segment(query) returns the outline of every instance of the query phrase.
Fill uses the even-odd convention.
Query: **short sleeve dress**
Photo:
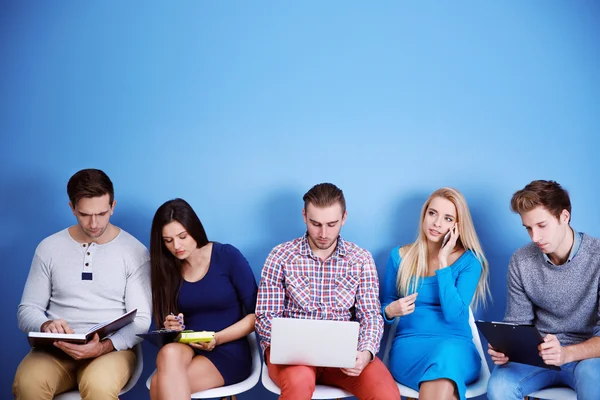
[[[196,282],[183,281],[177,300],[179,311],[184,314],[185,328],[197,331],[220,331],[239,321],[247,314],[255,312],[257,293],[257,284],[253,273],[247,261],[238,249],[231,245],[213,242],[210,264],[206,275],[200,280]],[[195,350],[197,354],[205,356],[214,364],[224,379],[224,384],[228,385],[242,381],[250,375],[252,363],[248,340],[244,337],[237,340],[216,346],[212,351]]]

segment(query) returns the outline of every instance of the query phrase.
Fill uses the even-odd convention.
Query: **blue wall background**
[[[373,252],[381,275],[391,247],[414,239],[421,205],[431,191],[447,185],[459,188],[468,200],[482,244],[490,262],[493,304],[477,313],[480,318],[500,319],[504,314],[506,269],[510,254],[529,240],[517,217],[508,210],[511,194],[533,179],[555,179],[572,193],[574,228],[600,237],[598,199],[600,82],[600,4],[587,1],[415,2],[376,1],[230,2],[23,2],[6,0],[0,3],[0,217],[0,257],[3,269],[0,290],[5,325],[1,334],[5,348],[0,386],[0,397],[8,399],[16,366],[29,349],[24,335],[17,329],[16,312],[35,247],[45,237],[73,223],[65,190],[67,179],[81,167],[103,168],[114,181],[118,203],[113,221],[148,245],[150,222],[156,208],[169,198],[184,197],[197,209],[211,239],[234,244],[247,256],[258,279],[264,260],[272,246],[303,234],[301,196],[314,184],[329,180],[344,189],[350,214],[342,235]],[[122,397],[127,400],[149,397],[143,383],[154,367],[155,349],[145,346],[145,370],[135,390]],[[239,399],[275,399],[259,385]]]

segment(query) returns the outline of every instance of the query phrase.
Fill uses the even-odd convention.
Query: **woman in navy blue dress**
[[[150,246],[153,311],[156,325],[175,330],[213,331],[217,333],[210,343],[171,343],[162,347],[157,356],[157,371],[151,382],[150,393],[151,399],[189,399],[192,393],[207,389],[240,382],[249,376],[252,362],[249,346],[246,336],[254,330],[257,287],[253,273],[245,257],[232,245],[210,242],[198,217],[189,204],[180,198],[165,202],[157,211],[152,222]]]

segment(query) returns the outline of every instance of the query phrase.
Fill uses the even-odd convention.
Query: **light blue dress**
[[[437,271],[435,276],[420,278],[414,312],[400,319],[395,335],[390,355],[390,371],[396,381],[417,391],[421,382],[444,378],[454,381],[457,387],[460,399],[465,399],[466,385],[476,380],[479,375],[481,361],[476,348],[472,341],[472,335],[469,323],[469,306],[475,292],[482,269],[481,263],[471,251],[465,251],[452,265]],[[392,250],[387,263],[385,277],[382,287],[382,311],[389,304],[399,298],[396,282],[400,261],[399,246]],[[389,320],[383,311],[383,317],[386,323],[391,324],[394,320]]]

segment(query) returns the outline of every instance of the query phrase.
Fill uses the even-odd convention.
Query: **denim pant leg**
[[[532,392],[551,385],[554,383],[560,372],[552,370],[518,363],[510,362],[504,365],[495,367],[491,375],[488,385],[487,398],[490,400],[523,400],[524,396]]]
[[[575,363],[570,363],[564,366],[569,366],[569,364],[575,364],[573,373],[574,377],[574,384],[578,400],[583,400],[598,399],[600,396],[600,388],[598,387],[600,380],[600,358],[591,358]]]

